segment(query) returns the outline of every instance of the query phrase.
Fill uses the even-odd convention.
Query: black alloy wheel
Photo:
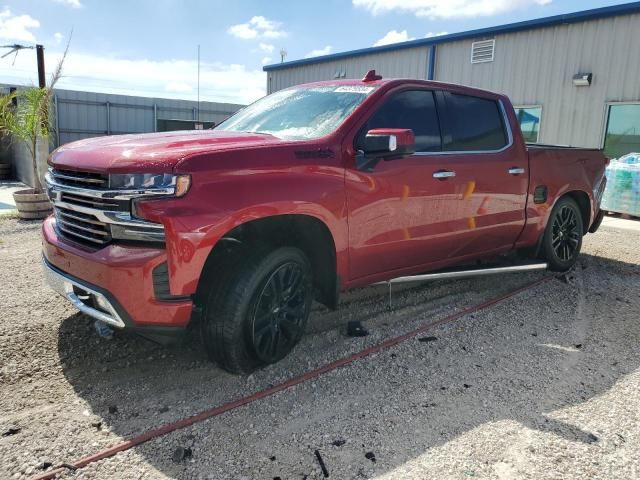
[[[300,265],[295,262],[288,262],[278,267],[267,280],[257,300],[251,324],[251,341],[257,357],[263,362],[268,364],[276,362],[282,358],[295,346],[302,334],[307,315],[307,308],[309,292],[304,283],[304,273]]]
[[[542,241],[542,251],[551,271],[567,271],[575,264],[580,253],[584,231],[582,215],[576,201],[569,197],[562,197],[555,205],[550,215]]]
[[[582,232],[578,230],[578,222],[575,210],[568,205],[563,205],[559,210],[557,214],[553,219],[552,228],[552,247],[558,257],[565,262],[570,261],[575,255],[579,245]]]

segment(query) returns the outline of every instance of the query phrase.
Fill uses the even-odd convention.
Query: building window
[[[539,131],[541,118],[542,108],[541,106],[515,106],[515,111],[524,139],[526,143],[538,143],[539,137]]]
[[[626,103],[622,104],[610,104],[608,110],[607,121],[604,140],[604,150],[606,155],[611,158],[618,158],[629,153],[640,152],[640,103]]]
[[[479,63],[492,62],[494,59],[495,39],[488,40],[478,41],[472,43],[471,52],[471,64]]]
[[[187,130],[200,130],[213,128],[216,125],[215,122],[209,121],[183,120],[179,119],[157,119],[157,131],[161,132]]]

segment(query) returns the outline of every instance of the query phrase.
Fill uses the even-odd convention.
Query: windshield
[[[283,90],[265,97],[240,111],[220,125],[214,130],[237,132],[246,132],[270,134],[283,139],[295,140],[319,138],[333,132],[346,118],[376,88],[371,86],[354,85],[330,86],[295,88]]]

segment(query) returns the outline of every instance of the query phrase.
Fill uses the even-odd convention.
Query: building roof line
[[[304,65],[319,63],[338,59],[399,50],[410,48],[433,45],[465,39],[490,35],[501,34],[565,24],[573,23],[640,12],[640,1],[563,14],[529,20],[513,23],[461,32],[434,37],[414,40],[376,47],[370,47],[310,58],[290,61],[277,64],[265,65],[263,71],[269,71]]]

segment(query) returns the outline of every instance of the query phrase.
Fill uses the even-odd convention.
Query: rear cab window
[[[498,101],[491,99],[449,92],[445,92],[443,96],[443,108],[441,113],[443,141],[443,151],[456,152],[473,152],[501,150],[509,144],[509,136],[506,128],[504,114]]]

